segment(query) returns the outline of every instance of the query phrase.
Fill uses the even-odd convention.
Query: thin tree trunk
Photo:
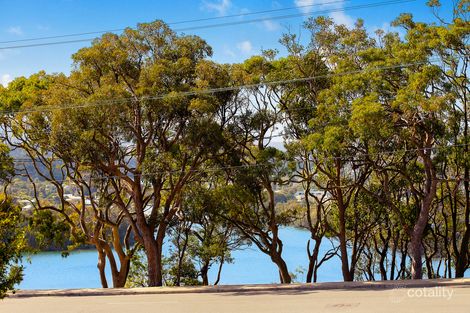
[[[423,160],[425,170],[426,178],[425,194],[422,201],[417,221],[414,226],[411,234],[410,249],[410,255],[412,260],[411,265],[411,269],[412,279],[422,279],[422,265],[423,267],[422,258],[423,251],[422,242],[425,229],[428,223],[431,206],[436,194],[437,184],[437,180],[435,176],[435,170],[430,156],[431,150],[422,152],[421,156]]]
[[[412,279],[422,279],[422,265],[423,267],[422,258],[422,241],[421,243],[422,237],[419,231],[414,231],[413,234],[412,238],[410,242],[410,256],[412,261],[411,264],[411,271]]]
[[[120,269],[116,282],[116,288],[124,288],[127,281],[130,265],[130,259],[128,258],[125,260],[120,260]]]
[[[157,237],[155,241],[156,245],[156,276],[155,274],[156,282],[156,286],[162,286],[163,284],[163,266],[162,257],[163,245],[166,229],[167,224],[165,222],[161,222],[159,228],[158,227]]]
[[[218,270],[216,281],[215,280],[214,285],[218,285],[218,284],[220,281],[222,269],[224,262],[224,258],[226,257],[222,256]]]
[[[347,248],[346,227],[346,206],[344,202],[343,196],[343,192],[341,188],[341,165],[339,160],[336,160],[336,178],[335,182],[337,187],[336,186],[336,191],[337,203],[339,214],[339,235],[340,249],[340,253],[342,268],[342,272],[344,281],[353,281],[349,268],[349,264]]]
[[[306,279],[307,284],[312,282],[312,279],[315,283],[316,281],[316,275],[315,275],[318,262],[319,248],[320,250],[321,241],[319,240],[315,240],[315,245],[312,253],[311,255],[309,251],[309,246],[310,240],[307,245],[307,249],[309,260],[309,264]]]
[[[209,284],[208,276],[209,264],[207,261],[202,267],[201,270],[201,276],[203,281],[203,285],[206,286],[210,285]]]
[[[343,205],[339,205],[339,220],[340,226],[339,224],[340,232],[339,230],[340,251],[342,268],[342,272],[344,281],[352,281],[353,279],[350,272],[349,268],[349,264],[347,248],[346,230],[345,223],[346,225],[345,216],[345,209]],[[341,191],[340,193],[342,198]]]
[[[455,277],[460,278],[464,276],[465,272],[469,265],[469,261],[470,231],[470,169],[469,158],[467,157],[464,161],[464,179],[465,209],[465,223],[466,229],[460,245],[460,257],[456,261]],[[465,97],[463,102],[464,106],[464,144],[464,153],[465,157],[470,155],[469,136],[470,138],[469,129],[469,121],[467,103],[467,98]]]
[[[158,262],[157,258],[158,252],[157,246],[155,241],[152,236],[152,238],[146,238],[144,245],[146,257],[147,257],[147,283],[149,287],[162,286],[157,283],[159,282],[158,277],[158,271],[159,263],[161,266],[161,262]]]
[[[102,249],[98,249],[98,262],[97,266],[99,271],[102,288],[108,288],[108,284],[107,282],[105,270],[106,264],[106,256]]]
[[[288,271],[287,265],[281,256],[276,253],[272,253],[271,256],[271,260],[277,265],[279,272],[280,280],[281,284],[290,284],[291,282],[291,277]]]
[[[399,232],[397,232],[397,236],[393,239],[392,256],[391,264],[390,269],[390,280],[394,280],[395,278],[396,257],[397,253],[398,243],[399,236]]]

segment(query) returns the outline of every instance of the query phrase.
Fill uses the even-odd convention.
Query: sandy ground
[[[401,312],[430,313],[437,312],[470,313],[470,284],[420,287],[408,288],[402,284],[387,288],[381,288],[371,287],[349,290],[342,288],[337,289],[287,288],[283,289],[257,288],[250,290],[243,289],[220,292],[189,292],[142,294],[120,294],[110,295],[105,293],[89,296],[90,292],[77,293],[73,296],[67,295],[55,296],[52,292],[47,296],[37,296],[31,293],[7,298],[0,302],[0,312],[11,313],[21,312],[28,313],[45,312],[49,313],[80,312],[111,312],[115,313],[128,312],[171,312],[178,313],[237,312],[277,312],[281,313],[300,312],[390,312],[397,313]]]

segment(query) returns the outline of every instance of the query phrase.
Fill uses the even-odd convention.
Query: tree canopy
[[[336,24],[328,17],[309,18],[303,25],[307,40],[289,32],[279,39],[285,51],[267,50],[238,64],[220,64],[211,59],[213,50],[201,37],[176,33],[162,21],[140,24],[119,34],[106,33],[72,55],[73,67],[70,75],[41,73],[19,78],[0,90],[2,138],[8,146],[0,146],[0,177],[11,182],[5,189],[7,193],[26,182],[32,190],[20,194],[29,198],[35,218],[61,221],[69,231],[75,247],[85,243],[96,246],[102,285],[107,288],[105,263],[111,264],[113,286],[138,285],[154,286],[210,283],[207,271],[218,263],[218,284],[224,263],[232,262],[231,251],[253,244],[278,268],[280,283],[292,283],[293,276],[285,262],[280,228],[287,226],[304,227],[311,235],[306,247],[308,261],[307,282],[317,281],[320,266],[335,256],[340,258],[343,280],[463,277],[470,264],[470,154],[468,104],[469,93],[468,66],[470,61],[468,1],[457,2],[452,21],[445,21],[437,14],[435,23],[416,22],[411,14],[402,14],[392,22],[405,33],[378,31],[371,34],[360,19],[352,27]],[[22,218],[16,200],[4,196],[0,221],[3,243],[8,245],[2,267],[6,291],[21,279],[21,267],[16,266],[23,244],[21,230],[15,228]],[[9,149],[24,156],[27,162],[11,160]],[[320,247],[329,239],[334,246],[321,256]],[[437,12],[440,2],[431,0],[428,5]]]

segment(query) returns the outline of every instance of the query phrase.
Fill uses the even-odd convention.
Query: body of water
[[[56,289],[79,288],[101,288],[97,266],[97,253],[93,250],[72,251],[68,257],[63,258],[60,252],[43,252],[30,257],[30,262],[25,262],[24,278],[18,289]],[[252,246],[245,249],[232,252],[234,263],[224,264],[220,284],[250,284],[279,283],[279,278],[277,268],[271,261],[269,257]],[[296,272],[296,269],[302,268],[306,271],[308,264],[308,260],[306,252],[306,244],[309,238],[309,232],[293,228],[285,228],[280,230],[280,237],[284,243],[283,255],[290,272]],[[318,282],[342,281],[341,264],[338,257],[334,257],[322,265],[319,271]],[[209,271],[210,284],[215,281],[217,273],[217,265]],[[325,239],[322,253],[326,252],[332,245]],[[297,280],[304,282],[306,273],[297,275]],[[109,284],[111,285],[111,273],[107,274]],[[470,270],[466,272],[466,277],[470,276]]]
[[[51,289],[82,288],[96,288],[101,287],[97,265],[97,253],[93,250],[72,251],[68,257],[63,258],[60,252],[43,252],[29,257],[29,262],[25,262],[24,279],[18,288],[23,289]],[[232,252],[234,263],[224,264],[220,284],[248,284],[275,283],[280,282],[277,269],[268,256],[262,253],[253,246],[244,249]],[[284,244],[283,254],[290,271],[294,272],[299,268],[307,269],[308,263],[306,252],[306,243],[309,237],[309,232],[293,228],[285,228],[281,230],[280,236]],[[333,258],[322,266],[319,276],[319,281],[342,281],[339,258]],[[217,266],[213,266],[209,274],[210,282],[215,281],[217,273]],[[298,274],[298,281],[305,281],[305,274]],[[108,270],[108,282],[111,283],[111,275]]]

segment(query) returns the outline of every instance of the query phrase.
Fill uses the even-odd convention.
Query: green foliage
[[[318,227],[309,226],[315,241],[325,236],[340,239],[342,257],[352,268],[347,272],[366,276],[378,273],[371,264],[387,262],[379,258],[381,248],[405,254],[410,240],[425,244],[425,257],[430,260],[437,256],[468,265],[469,166],[470,162],[468,124],[469,1],[455,2],[452,22],[429,24],[415,21],[411,14],[402,14],[392,24],[405,30],[405,36],[380,31],[371,36],[360,19],[353,27],[337,24],[329,17],[310,18],[304,25],[311,41],[303,44],[295,34],[285,34],[280,40],[288,54],[280,58],[277,50],[267,50],[238,64],[218,64],[208,59],[212,54],[212,48],[200,37],[177,34],[161,21],[141,24],[135,29],[128,28],[120,35],[107,33],[73,55],[74,68],[70,75],[47,75],[43,72],[14,80],[7,88],[0,87],[0,102],[3,109],[27,109],[50,105],[59,106],[78,105],[78,108],[1,117],[14,136],[12,142],[24,140],[22,147],[34,156],[40,152],[75,166],[76,174],[109,177],[118,189],[113,200],[127,202],[117,214],[124,219],[146,216],[133,225],[134,234],[162,232],[171,237],[172,248],[163,265],[166,284],[196,285],[213,264],[232,261],[230,251],[247,242],[253,243],[282,268],[282,242],[278,235],[279,226],[296,224],[299,215],[312,218]],[[35,212],[31,220],[38,241],[45,244],[61,241],[66,228],[52,212]],[[141,251],[132,258],[128,286],[146,286],[148,274],[145,253]],[[307,81],[208,93],[207,89],[310,77]],[[9,179],[13,173],[8,150],[3,144],[0,148],[0,178]],[[284,190],[291,187],[311,193],[310,202],[285,202],[292,198]],[[272,141],[283,129],[287,151],[273,147]],[[86,225],[94,218],[66,211],[73,223],[81,218]],[[441,6],[439,0],[432,0],[427,3],[436,13]],[[399,268],[404,278],[409,274],[406,263]],[[317,190],[326,195],[321,201],[314,196]],[[148,247],[156,242],[154,237],[143,246]],[[97,101],[107,105],[83,105]]]
[[[178,259],[175,253],[170,252],[170,255],[164,259],[164,280],[166,286],[177,286],[177,279],[179,279],[179,286],[193,286],[202,285],[202,283],[199,279],[199,272],[196,267],[196,266],[189,256],[188,257],[184,257],[181,263],[177,262]]]
[[[11,180],[14,174],[13,162],[13,158],[9,155],[9,151],[8,147],[4,144],[0,143],[0,180],[2,181],[6,181]]]
[[[64,248],[67,242],[70,237],[68,224],[57,217],[57,215],[50,211],[35,210],[29,219],[29,229],[28,233],[32,236],[38,249],[45,249],[53,247]]]
[[[163,258],[163,275],[165,286],[175,286],[178,277],[179,275],[180,285],[192,286],[197,285],[201,285],[201,281],[198,279],[199,274],[194,263],[187,257],[184,258],[182,263],[180,265],[177,252],[175,250],[171,250],[169,256]],[[145,253],[141,247],[132,257],[127,281],[125,287],[127,288],[144,287],[148,287],[147,270],[147,263]]]
[[[23,277],[23,267],[21,264],[21,255],[26,246],[24,229],[20,228],[23,222],[20,208],[14,205],[3,193],[0,197],[0,299],[5,297],[7,291],[14,291],[15,285],[19,284]]]
[[[354,131],[355,135],[365,141],[371,138],[381,139],[382,138],[386,138],[390,136],[392,132],[391,125],[389,125],[389,121],[384,107],[378,100],[378,94],[373,94],[366,97],[355,100],[352,105],[352,111],[351,118],[349,122],[349,126]]]
[[[9,83],[7,88],[0,90],[0,108],[3,110],[17,110],[23,107],[23,108],[30,107],[39,103],[41,103],[41,99],[40,94],[48,88],[50,81],[50,76],[43,71],[36,73],[27,78],[25,77],[20,77],[15,79]]]
[[[148,285],[147,272],[147,268],[146,257],[144,252],[142,248],[139,248],[134,254],[131,259],[131,263],[130,265],[128,277],[125,286],[126,288],[147,287]]]

